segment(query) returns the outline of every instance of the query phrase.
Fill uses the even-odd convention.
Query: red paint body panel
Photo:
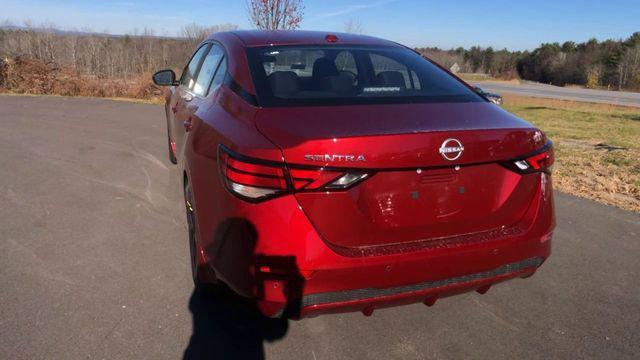
[[[489,103],[463,103],[459,104],[431,104],[348,106],[308,108],[262,109],[256,117],[258,129],[282,149],[287,162],[293,164],[304,164],[304,154],[365,154],[367,161],[357,166],[371,169],[384,168],[451,166],[451,162],[444,159],[437,150],[444,140],[451,137],[458,137],[468,150],[455,164],[468,164],[508,159],[543,147],[547,139],[532,140],[536,129],[524,121]],[[352,164],[334,163],[330,166],[353,166]],[[327,163],[315,163],[321,167]]]
[[[192,185],[197,245],[215,277],[243,296],[256,297],[261,310],[268,316],[282,315],[288,305],[296,311],[283,314],[296,317],[347,311],[362,311],[449,296],[533,273],[550,254],[550,239],[555,223],[551,177],[545,172],[521,174],[499,164],[541,150],[548,140],[530,124],[489,103],[416,104],[261,108],[250,103],[227,84],[208,95],[184,102],[182,88],[172,88],[166,103],[168,129],[183,176]],[[230,192],[221,174],[218,153],[222,145],[242,161],[259,161],[267,166],[279,165],[295,174],[295,169],[328,166],[337,174],[352,170],[365,171],[370,175],[352,188],[336,191],[295,191],[260,202],[248,202]],[[207,40],[221,44],[226,50],[229,76],[248,94],[256,94],[247,63],[246,46],[324,43],[325,32],[236,32],[215,34]],[[462,155],[453,162],[445,159],[438,150],[447,138],[455,138],[465,145]],[[308,161],[307,154],[361,154],[366,161],[344,162]],[[391,42],[361,36],[337,34],[340,42],[392,46]],[[233,179],[255,185],[250,175],[255,166],[238,166]],[[189,118],[191,130],[187,132],[182,124]]]

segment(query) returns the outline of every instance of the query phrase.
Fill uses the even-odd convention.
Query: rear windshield
[[[486,101],[459,81],[409,49],[394,47],[365,47],[331,45],[327,46],[294,46],[251,48],[247,50],[259,104],[266,107],[281,106],[330,105],[372,104],[387,103],[435,103],[458,102],[479,102]]]

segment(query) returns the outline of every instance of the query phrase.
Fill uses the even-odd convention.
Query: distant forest
[[[415,50],[450,69],[456,63],[462,73],[485,73],[498,78],[510,79],[517,78],[561,86],[570,85],[580,85],[592,88],[603,87],[611,89],[621,89],[640,90],[640,32],[636,32],[625,40],[608,40],[600,42],[595,39],[582,43],[568,41],[562,44],[556,43],[546,43],[531,51],[523,51],[495,50],[491,48],[472,47],[468,49],[460,48],[449,50],[434,48],[419,48]]]
[[[205,27],[193,24],[183,28],[179,37],[160,37],[149,31],[121,36],[83,32],[61,31],[52,26],[30,27],[0,27],[0,90],[24,93],[53,93],[63,95],[119,96],[146,98],[157,98],[162,92],[150,82],[150,74],[157,69],[168,68],[180,70],[198,43],[211,32],[237,29],[237,25],[229,24]],[[572,42],[544,44],[532,51],[510,51],[476,47],[445,50],[434,48],[420,48],[416,50],[448,68],[458,63],[459,71],[465,73],[485,73],[497,78],[511,79],[518,78],[562,86],[572,84],[596,88],[601,87],[615,89],[640,90],[640,31],[625,40],[608,40],[600,42],[594,39],[583,43]]]
[[[170,68],[179,72],[197,46],[205,37],[214,32],[237,29],[237,25],[227,24],[206,27],[193,24],[182,28],[180,37],[166,37],[156,36],[150,29],[129,35],[114,35],[93,33],[89,30],[80,32],[60,31],[53,26],[25,27],[6,26],[0,29],[0,91],[37,94],[52,94],[72,96],[127,97],[146,99],[156,99],[162,96],[162,90],[151,82],[151,74],[156,70]]]

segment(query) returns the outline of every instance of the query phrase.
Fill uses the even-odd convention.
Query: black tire
[[[193,193],[190,184],[185,177],[184,193],[186,216],[187,216],[188,232],[188,239],[189,243],[191,267],[192,279],[196,288],[202,288],[203,286],[210,285],[204,279],[206,278],[205,274],[201,273],[205,270],[198,266],[196,240],[196,224],[195,209],[193,205]]]

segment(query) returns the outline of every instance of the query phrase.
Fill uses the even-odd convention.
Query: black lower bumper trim
[[[542,264],[543,260],[541,257],[534,257],[519,262],[507,264],[499,267],[492,270],[446,279],[382,289],[374,288],[370,288],[312,294],[303,296],[302,301],[302,307],[332,303],[337,303],[358,300],[374,299],[378,297],[388,296],[425,290],[479,280],[487,279],[519,271],[530,268],[536,268]]]

